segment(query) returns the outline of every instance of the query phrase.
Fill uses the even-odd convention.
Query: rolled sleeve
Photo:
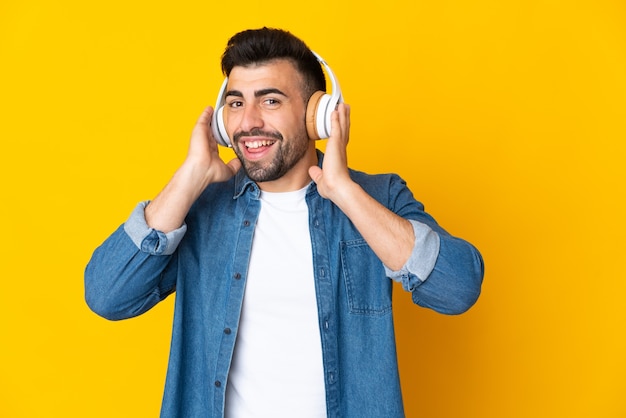
[[[440,236],[426,224],[413,220],[409,220],[413,228],[415,237],[415,243],[411,255],[403,267],[399,270],[392,270],[385,266],[385,270],[388,277],[395,281],[400,282],[405,290],[412,292],[416,287],[427,279],[433,270],[439,254],[440,244]]]
[[[169,255],[173,254],[184,236],[187,229],[186,224],[175,230],[166,233],[150,228],[146,222],[144,211],[150,201],[144,201],[137,205],[124,225],[124,230],[133,242],[141,251],[155,255]]]

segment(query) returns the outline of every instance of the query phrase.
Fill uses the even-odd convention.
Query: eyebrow
[[[285,93],[280,90],[276,88],[267,88],[265,89],[257,90],[254,94],[256,98],[264,96],[268,94],[276,94],[281,95],[285,97],[288,97]],[[228,91],[227,91],[224,97],[232,96],[239,97],[243,97],[243,93],[241,91],[235,90],[230,90]]]

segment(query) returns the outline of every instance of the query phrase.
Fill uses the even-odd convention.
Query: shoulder
[[[381,194],[386,195],[393,192],[397,189],[407,188],[406,181],[397,174],[393,173],[373,174],[369,174],[361,171],[350,169],[350,175],[353,180],[371,194]]]
[[[232,178],[225,182],[214,183],[209,185],[198,198],[191,208],[188,216],[206,216],[207,211],[218,211],[222,210],[226,211],[230,206],[236,203],[236,182]]]
[[[367,193],[384,206],[398,214],[403,213],[407,215],[416,211],[420,212],[424,210],[423,204],[415,199],[413,193],[409,188],[406,181],[399,175],[395,173],[374,174],[370,174],[360,171],[350,169],[351,178],[364,189]]]

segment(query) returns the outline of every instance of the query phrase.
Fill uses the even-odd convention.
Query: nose
[[[245,132],[249,132],[256,128],[262,128],[264,123],[260,109],[254,105],[248,105],[244,106],[243,110],[240,114],[240,118],[238,122],[238,126],[236,130],[239,130]]]

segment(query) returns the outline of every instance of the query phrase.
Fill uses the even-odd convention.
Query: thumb
[[[309,175],[313,181],[317,184],[318,184],[322,177],[323,172],[321,168],[317,166],[313,166],[309,168]]]
[[[232,171],[233,175],[237,173],[241,167],[242,164],[239,158],[234,158],[227,163],[228,168]]]

